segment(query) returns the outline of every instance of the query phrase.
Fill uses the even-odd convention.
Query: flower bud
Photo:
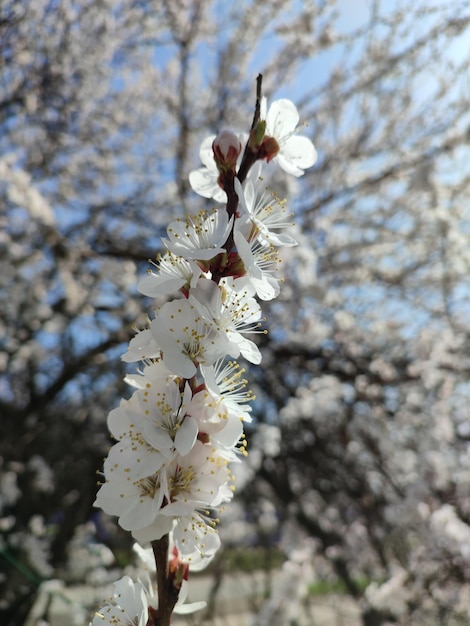
[[[236,134],[229,130],[222,130],[214,140],[212,146],[215,161],[219,172],[224,173],[231,171],[235,173],[238,156],[240,155],[242,148],[241,142]]]
[[[174,547],[172,553],[169,563],[169,579],[172,580],[173,586],[178,589],[180,589],[184,580],[188,580],[189,570],[189,564],[181,561],[179,557],[179,553],[176,547]]]
[[[254,129],[253,128],[250,132],[248,145],[252,152],[257,153],[262,143],[265,134],[266,126],[266,120],[259,120]]]

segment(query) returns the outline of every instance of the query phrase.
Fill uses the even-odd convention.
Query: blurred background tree
[[[255,76],[262,71],[267,98],[288,97],[296,102],[319,152],[319,164],[296,183],[266,174],[267,184],[292,200],[300,246],[285,254],[282,300],[265,307],[270,333],[262,342],[264,364],[248,373],[257,397],[249,460],[239,478],[240,543],[255,540],[288,553],[308,539],[317,580],[341,580],[350,594],[361,601],[364,625],[429,623],[429,616],[469,620],[470,494],[469,334],[470,330],[469,86],[468,82],[470,2],[337,2],[276,0],[267,4],[244,0],[233,5],[209,0],[64,0],[3,0],[0,4],[0,326],[0,619],[6,626],[23,623],[41,579],[79,579],[69,551],[78,530],[92,519],[99,540],[120,548],[120,532],[93,511],[97,472],[108,445],[106,414],[126,392],[120,354],[152,303],[135,292],[137,279],[160,250],[160,237],[170,219],[206,204],[189,189],[188,172],[197,167],[200,141],[228,125],[246,131],[253,113]],[[234,514],[227,510],[226,530],[233,538]]]

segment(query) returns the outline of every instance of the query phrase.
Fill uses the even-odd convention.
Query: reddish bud
[[[180,589],[182,584],[183,580],[188,580],[189,572],[189,564],[184,563],[180,560],[178,551],[176,547],[174,547],[172,552],[172,556],[169,563],[169,578],[172,582],[175,588]]]
[[[237,161],[242,149],[242,146],[236,134],[228,130],[222,130],[214,140],[212,145],[215,161],[218,169],[222,174],[230,171],[235,173]]]
[[[268,163],[279,153],[280,147],[277,141],[274,137],[265,136],[261,145],[259,153],[259,157],[266,160]]]
[[[201,442],[205,444],[209,443],[210,441],[210,435],[206,433],[203,433],[199,432],[197,436],[197,439]]]

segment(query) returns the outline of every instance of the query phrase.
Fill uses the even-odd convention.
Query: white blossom
[[[243,377],[245,370],[235,361],[229,361],[219,360],[211,367],[201,366],[201,370],[206,386],[210,393],[217,397],[216,406],[223,404],[223,411],[226,411],[228,416],[234,415],[246,422],[251,422],[252,420],[250,413],[252,409],[248,402],[254,399],[253,395],[247,387],[248,381]]]
[[[234,241],[239,255],[243,262],[246,273],[246,279],[261,300],[268,301],[277,297],[280,291],[279,280],[274,274],[277,270],[278,259],[277,252],[272,245],[268,246],[263,246],[259,241],[255,240],[251,243],[246,240],[242,233],[237,230],[234,234]]]
[[[129,576],[125,576],[114,584],[114,589],[113,596],[109,603],[97,611],[91,623],[91,626],[146,626],[148,619],[148,595],[144,586],[139,582],[134,583]]]
[[[145,527],[153,523],[160,511],[164,498],[168,498],[168,487],[166,473],[163,468],[153,474],[135,480],[119,467],[115,467],[113,458],[108,457],[105,461],[104,466],[105,482],[100,486],[94,505],[103,509],[107,514],[117,516],[120,526],[126,530],[131,531]]]
[[[170,379],[163,384],[153,384],[149,382],[145,390],[137,392],[142,411],[134,415],[137,425],[141,425],[144,438],[148,441],[151,446],[165,454],[169,450],[184,456],[190,451],[196,440],[198,429],[196,421],[186,413],[192,394],[190,386],[185,382],[184,390],[180,392],[180,386],[177,381]]]
[[[261,187],[259,181],[254,182],[248,178],[243,185],[235,178],[234,185],[240,204],[240,216],[237,220],[236,227],[249,241],[259,237],[263,242],[272,244],[276,246],[295,246],[298,242],[291,236],[284,232],[276,232],[280,229],[284,230],[292,227],[292,213],[288,213],[284,202],[282,202],[266,189]]]
[[[128,348],[121,358],[123,362],[132,362],[160,357],[161,349],[155,340],[149,328],[137,332],[136,336],[129,342]]]
[[[159,310],[155,318],[151,323],[151,332],[152,336],[161,348],[164,363],[173,373],[188,379],[193,377],[196,373],[198,364],[211,364],[226,353],[228,341],[219,331],[215,324],[203,318],[193,302],[185,300],[173,300],[164,304]]]
[[[220,546],[220,539],[216,527],[216,521],[197,511],[186,515],[179,515],[174,519],[164,516],[159,516],[153,524],[146,528],[133,532],[133,537],[140,543],[144,545],[170,532],[174,543],[180,553],[183,560],[191,565],[193,561],[197,564],[206,566],[212,559]]]
[[[200,281],[196,289],[191,292],[190,300],[208,323],[214,326],[227,343],[225,347],[225,352],[236,359],[240,354],[250,362],[257,364],[261,362],[261,354],[255,343],[243,335],[250,333],[260,333],[261,308],[254,298],[246,291],[239,292],[233,288],[233,279],[222,279],[218,285],[211,281]],[[209,365],[213,364],[205,362]]]
[[[112,410],[108,417],[108,426],[112,435],[118,442],[109,450],[107,461],[110,467],[125,473],[128,477],[137,480],[155,473],[161,468],[166,458],[161,450],[155,448],[148,442],[143,433],[141,427],[136,426],[135,416],[139,414],[140,408],[136,392],[129,401],[122,399],[119,407]]]
[[[314,165],[317,159],[317,154],[312,142],[308,138],[296,135],[299,121],[299,115],[295,106],[290,100],[282,99],[273,102],[266,113],[267,102],[263,97],[261,104],[261,118],[266,120],[266,130],[265,135],[275,139],[279,147],[279,151],[273,158],[285,172],[298,177],[304,174],[304,170]]]
[[[202,211],[196,215],[187,217],[183,220],[178,219],[170,224],[167,230],[168,238],[161,239],[169,251],[178,256],[188,259],[206,261],[225,251],[224,245],[228,238],[232,227],[233,217],[229,218],[225,210],[213,210],[208,212]]]
[[[226,202],[227,198],[225,191],[221,189],[217,182],[219,174],[213,155],[212,145],[216,136],[212,135],[203,140],[201,145],[199,155],[204,167],[191,171],[189,175],[189,181],[191,186],[194,191],[203,197],[207,198],[211,198],[220,203]]]
[[[202,271],[195,262],[169,252],[159,258],[156,264],[158,272],[156,273],[150,270],[138,283],[138,290],[143,294],[152,297],[156,297],[175,294],[180,290],[184,289],[188,290],[196,285]]]
[[[161,514],[167,516],[189,515],[197,509],[218,507],[222,503],[232,498],[232,492],[225,487],[230,475],[225,457],[211,444],[203,444],[198,440],[189,453],[184,456],[178,455],[166,469],[168,490],[167,504],[162,507]]]

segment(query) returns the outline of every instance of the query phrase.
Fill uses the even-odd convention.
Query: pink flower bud
[[[189,571],[189,563],[183,563],[180,559],[178,549],[174,546],[172,553],[169,563],[168,570],[169,574],[169,578],[172,582],[175,588],[180,589],[184,580],[188,581]]]
[[[222,130],[214,140],[212,146],[214,157],[218,170],[222,173],[230,171],[235,172],[238,156],[240,155],[242,148],[241,142],[236,134],[229,130]]]

